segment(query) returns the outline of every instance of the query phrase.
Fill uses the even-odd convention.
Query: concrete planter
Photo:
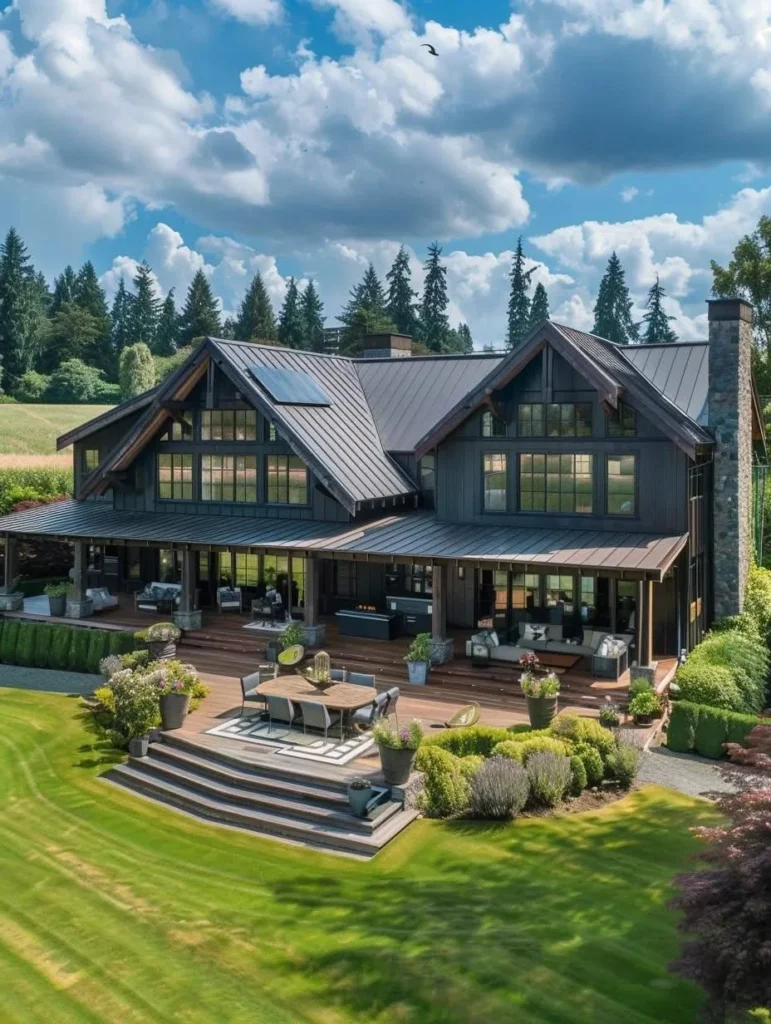
[[[407,662],[408,675],[409,683],[413,685],[426,685],[430,669],[430,662]]]
[[[149,744],[149,735],[145,735],[138,737],[133,737],[129,742],[129,752],[132,757],[141,758],[147,756]]]
[[[51,617],[64,617],[66,609],[67,601],[66,595],[60,596],[48,596],[49,612]]]
[[[163,731],[171,731],[181,728],[188,713],[190,701],[190,694],[171,693],[160,696],[159,703]]]
[[[172,660],[176,657],[176,641],[155,641],[148,644],[151,656],[151,660],[155,661]]]
[[[527,707],[531,725],[533,729],[543,729],[549,727],[557,713],[558,695],[537,697],[526,696]]]
[[[367,805],[372,798],[374,791],[371,785],[363,789],[355,789],[348,785],[347,793],[350,806],[353,814],[358,817],[363,818],[366,814]]]
[[[393,749],[378,744],[383,774],[386,784],[390,786],[403,785],[408,781],[411,774],[417,751],[410,749]]]

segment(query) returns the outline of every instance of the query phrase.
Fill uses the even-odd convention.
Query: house
[[[453,632],[491,626],[513,643],[528,623],[545,624],[564,642],[580,640],[585,629],[626,635],[639,666],[694,646],[715,617],[741,612],[744,583],[753,553],[752,514],[754,462],[765,458],[764,433],[751,371],[752,309],[743,299],[710,300],[708,342],[625,348],[555,322],[542,323],[515,352],[428,357],[411,355],[409,338],[374,336],[357,359],[207,338],[167,381],[59,438],[59,447],[74,447],[74,499],[0,518],[6,553],[0,609],[20,609],[23,597],[15,592],[15,549],[19,538],[48,536],[74,543],[74,590],[66,613],[75,618],[93,613],[85,588],[98,583],[120,592],[163,580],[182,585],[175,619],[186,631],[200,629],[202,609],[215,605],[220,587],[236,587],[258,601],[271,585],[304,621],[308,644],[322,643],[327,617],[338,614],[346,632],[385,639],[397,632],[432,631],[436,662],[453,657]]]

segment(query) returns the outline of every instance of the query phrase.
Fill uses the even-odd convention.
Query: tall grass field
[[[18,404],[0,405],[0,468],[14,468],[18,469],[67,467],[71,465],[71,451],[56,453],[56,438],[61,435],[108,410],[111,406],[89,405]],[[41,463],[41,457],[49,460]]]

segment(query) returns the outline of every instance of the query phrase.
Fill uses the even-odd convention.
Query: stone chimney
[[[714,613],[716,617],[737,614],[743,610],[745,584],[753,553],[752,526],[752,473],[753,451],[751,362],[753,339],[753,307],[742,298],[708,300],[709,342],[709,373],[708,422],[716,441],[714,453],[713,478]]]
[[[403,358],[412,356],[412,337],[407,335],[383,333],[365,336],[360,343],[360,358]]]

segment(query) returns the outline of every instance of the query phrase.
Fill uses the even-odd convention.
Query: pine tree
[[[161,302],[156,295],[150,267],[143,261],[139,266],[133,281],[135,291],[132,306],[132,333],[134,342],[143,341],[153,352],[155,345]]]
[[[61,275],[54,279],[54,287],[52,300],[49,312],[52,317],[59,311],[64,304],[75,302],[77,287],[77,277],[72,266],[67,265]]]
[[[228,340],[236,340],[235,331],[236,333],[236,321],[234,317],[229,316],[225,318],[222,325],[221,338]]]
[[[162,356],[168,356],[173,354],[178,347],[180,335],[180,319],[176,309],[174,294],[174,288],[171,288],[161,307],[157,325],[155,344],[155,354]]]
[[[324,320],[323,311],[324,307],[312,279],[307,285],[299,300],[300,315],[302,321],[303,347],[310,351],[319,352],[324,352]]]
[[[155,385],[156,370],[152,354],[149,348],[145,343],[141,342],[128,346],[121,352],[119,368],[119,382],[123,399],[127,399],[143,393]]]
[[[647,344],[660,343],[673,343],[678,340],[676,334],[668,324],[676,318],[665,313],[662,304],[662,300],[666,295],[657,275],[655,283],[649,291],[646,304],[646,312],[643,316],[643,321],[646,325],[642,341]]]
[[[373,265],[370,263],[361,282],[350,291],[350,298],[339,318],[345,326],[340,347],[341,354],[355,354],[362,338],[370,334],[393,332],[395,328],[387,313],[385,292]]]
[[[199,269],[189,287],[181,317],[181,331],[180,340],[183,345],[190,345],[194,339],[209,336],[219,336],[221,332],[219,305],[212,292],[208,281],[203,271]]]
[[[244,341],[258,341],[275,340],[277,336],[277,330],[274,311],[260,272],[257,272],[254,277],[238,310],[235,327],[235,338]]]
[[[10,228],[0,248],[0,356],[2,360],[3,386],[8,392],[13,389],[22,375],[31,368],[37,341],[36,333],[39,327],[39,319],[36,313],[36,279],[26,247],[15,229]]]
[[[402,244],[392,266],[386,275],[388,286],[386,305],[386,313],[399,333],[411,336],[417,336],[419,325],[416,302],[417,294],[411,287],[411,274],[408,253]]]
[[[122,275],[111,308],[111,341],[113,356],[117,362],[124,348],[132,343],[132,308],[133,296],[127,291],[124,279]]]
[[[462,351],[465,353],[469,353],[473,352],[473,338],[469,327],[467,323],[460,323],[458,329],[458,333],[461,339],[462,347]]]
[[[82,357],[86,362],[110,374],[115,371],[111,341],[111,321],[105,293],[99,282],[95,269],[91,261],[87,261],[80,269],[74,284],[72,301],[80,308],[92,316],[97,326],[96,334]]]
[[[298,288],[294,277],[290,277],[285,297],[280,311],[278,325],[278,339],[282,345],[295,349],[303,348],[303,331],[304,327],[300,307],[300,302]]]
[[[639,326],[633,321],[631,313],[632,303],[625,281],[625,274],[615,250],[611,255],[604,275],[600,285],[597,301],[594,310],[595,320],[592,332],[601,337],[619,344],[636,343],[639,339]]]
[[[528,296],[528,289],[531,277],[536,268],[525,270],[525,260],[522,243],[522,237],[520,236],[515,250],[510,277],[510,294],[508,306],[508,322],[506,344],[511,349],[518,347],[523,341],[530,329],[530,300]]]
[[[529,324],[529,329],[532,329],[545,321],[549,319],[549,308],[548,295],[544,285],[539,282],[535,288],[530,309]]]
[[[446,349],[449,321],[446,311],[448,303],[446,280],[447,269],[440,261],[442,250],[436,241],[428,247],[428,255],[424,266],[425,274],[423,295],[420,312],[420,339],[430,351],[441,352]]]

